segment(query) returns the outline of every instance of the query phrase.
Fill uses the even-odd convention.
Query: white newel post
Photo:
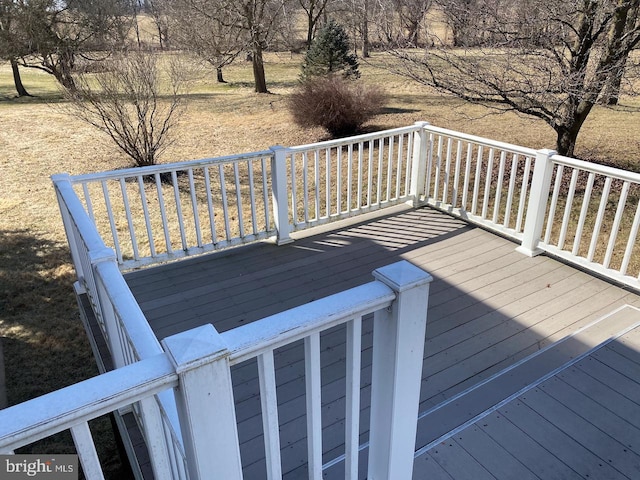
[[[375,313],[374,322],[373,356],[371,394],[371,415],[368,478],[374,480],[410,479],[412,475],[419,404],[427,315],[429,285],[432,280],[430,275],[407,261],[402,261],[373,271],[374,278],[395,290],[397,297],[390,308]]]
[[[242,480],[242,472],[230,368],[228,358],[229,352],[222,338],[212,325],[208,324],[164,339],[162,343],[174,365],[179,376],[179,385],[176,389],[176,399],[190,480],[224,479],[229,480]]]
[[[421,196],[424,192],[425,188],[427,159],[428,137],[425,128],[430,125],[428,122],[421,121],[414,124],[421,129],[414,133],[414,139],[412,157],[411,177],[410,190],[410,194],[413,200],[413,206],[416,207],[421,204]]]
[[[546,209],[548,199],[551,185],[553,170],[553,163],[550,158],[557,153],[552,150],[545,149],[536,151],[536,157],[531,185],[523,235],[521,246],[517,247],[517,251],[531,257],[543,252],[536,248],[541,237]]]
[[[271,162],[272,198],[274,220],[277,232],[277,244],[281,245],[293,242],[290,236],[289,212],[288,191],[287,181],[286,148],[279,146],[274,146],[269,149],[274,153]]]

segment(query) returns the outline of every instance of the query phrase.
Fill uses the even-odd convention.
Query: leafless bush
[[[171,134],[183,109],[183,94],[187,86],[185,69],[174,58],[170,58],[166,69],[159,69],[158,56],[154,53],[137,50],[115,54],[105,61],[104,69],[94,74],[80,74],[75,79],[76,89],[65,92],[73,114],[110,136],[117,146],[139,166],[154,165],[158,157],[171,142]]]
[[[334,137],[346,136],[357,132],[365,122],[377,114],[384,102],[385,95],[378,89],[364,84],[332,75],[325,77],[315,77],[302,83],[289,98],[289,109],[298,125],[302,127],[310,127],[319,126],[323,127]]]

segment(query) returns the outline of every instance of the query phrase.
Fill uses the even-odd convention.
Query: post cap
[[[405,260],[403,260],[377,269],[372,273],[375,279],[384,283],[397,292],[401,292],[415,287],[429,283],[433,280],[432,276],[422,269]]]
[[[182,373],[223,358],[230,354],[225,343],[220,335],[211,324],[207,324],[171,336],[162,340],[162,345],[167,352],[175,368],[177,373]]]

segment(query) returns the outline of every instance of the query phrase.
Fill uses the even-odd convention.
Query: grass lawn
[[[66,113],[60,92],[52,77],[36,70],[22,70],[24,85],[34,97],[16,100],[9,64],[0,64],[0,333],[4,347],[9,404],[15,404],[95,375],[97,371],[79,318],[72,287],[74,276],[58,209],[49,176],[61,172],[78,174],[124,167],[131,162],[102,134]],[[322,130],[303,130],[294,125],[286,108],[286,95],[296,84],[302,56],[270,53],[266,57],[267,84],[272,94],[260,95],[253,93],[251,64],[241,61],[223,71],[228,84],[215,84],[215,71],[204,67],[200,70],[175,139],[160,161],[167,162],[259,150],[274,145],[296,145],[326,139]],[[554,148],[555,133],[543,122],[512,114],[494,115],[484,107],[468,105],[456,99],[443,97],[409,80],[393,76],[377,66],[383,64],[383,55],[374,55],[370,62],[362,63],[362,81],[379,85],[390,96],[384,112],[367,125],[369,131],[397,127],[425,119],[435,125],[535,148]],[[625,107],[612,109],[596,108],[586,123],[578,140],[577,156],[637,169],[640,150],[640,115]],[[109,465],[110,476],[120,478],[121,473],[114,455],[115,447],[108,437],[109,423],[102,420],[96,424],[100,453]],[[65,453],[69,451],[69,436],[63,436],[36,447],[32,451]],[[627,105],[636,100],[622,99]]]

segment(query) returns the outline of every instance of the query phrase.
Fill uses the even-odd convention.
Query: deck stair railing
[[[174,460],[154,437],[146,437],[156,478],[188,478],[192,480],[213,478],[242,479],[243,473],[236,419],[231,367],[250,359],[257,359],[266,462],[266,471],[259,475],[271,479],[282,479],[277,393],[273,350],[300,340],[304,341],[308,479],[323,479],[320,336],[323,331],[345,324],[347,333],[346,385],[345,478],[357,480],[360,446],[361,332],[362,318],[372,312],[374,327],[368,474],[370,478],[410,478],[412,474],[423,357],[430,275],[405,260],[376,270],[372,282],[220,334],[210,324],[165,338],[162,352],[58,391],[0,411],[0,453],[10,453],[19,447],[70,428],[86,478],[99,479],[103,477],[87,421],[122,408],[156,404],[154,399],[174,387],[184,449],[184,469],[176,467]]]

